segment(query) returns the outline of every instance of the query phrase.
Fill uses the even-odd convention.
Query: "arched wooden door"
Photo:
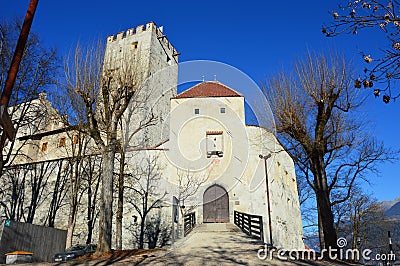
[[[227,191],[222,187],[218,185],[212,185],[204,192],[203,199],[203,222],[207,223],[222,223],[229,222],[229,199]]]

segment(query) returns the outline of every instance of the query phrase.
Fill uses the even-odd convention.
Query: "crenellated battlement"
[[[113,35],[111,35],[107,37],[107,42],[115,42],[137,34],[144,33],[142,32],[154,31],[160,41],[164,43],[168,50],[171,51],[172,55],[176,56],[180,55],[179,54],[173,46],[168,40],[166,36],[164,35],[162,31],[162,27],[157,28],[156,24],[153,21],[149,22],[144,25],[140,25],[135,28],[128,29],[127,31],[123,31]]]

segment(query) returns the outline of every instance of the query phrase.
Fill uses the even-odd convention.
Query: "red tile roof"
[[[174,97],[172,99],[189,98],[212,97],[243,97],[243,95],[237,92],[223,84],[218,82],[212,81],[214,82],[203,82],[196,85],[181,93]]]

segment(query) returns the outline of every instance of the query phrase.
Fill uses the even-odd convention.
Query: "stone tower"
[[[145,106],[141,106],[139,110],[135,110],[133,114],[129,114],[130,110],[129,107],[125,115],[125,132],[134,131],[143,119],[142,114],[154,113],[153,125],[142,130],[133,138],[129,142],[129,147],[151,147],[163,142],[168,135],[162,132],[169,132],[169,120],[168,116],[170,108],[170,98],[176,96],[178,71],[178,58],[179,54],[163,33],[163,27],[157,27],[154,22],[150,22],[145,25],[141,25],[108,37],[104,59],[104,71],[117,72],[125,71],[129,68],[138,75],[138,81],[142,83],[141,88],[142,97],[139,101],[146,102]],[[138,96],[130,102],[138,102]],[[137,103],[130,104],[134,107]]]

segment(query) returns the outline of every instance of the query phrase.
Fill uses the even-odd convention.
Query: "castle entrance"
[[[203,199],[203,223],[225,223],[229,222],[229,199],[227,191],[222,187],[218,185],[212,185],[204,192]]]

